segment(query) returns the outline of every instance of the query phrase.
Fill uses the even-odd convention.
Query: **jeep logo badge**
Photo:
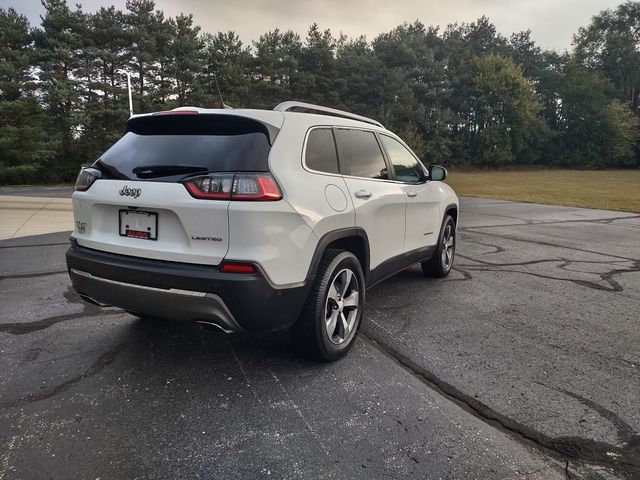
[[[141,194],[141,189],[137,188],[129,188],[129,187],[125,185],[118,193],[122,196],[131,196],[134,198],[138,198]]]

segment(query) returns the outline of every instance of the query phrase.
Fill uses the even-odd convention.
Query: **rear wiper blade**
[[[136,167],[131,171],[140,178],[147,178],[185,174],[203,172],[207,172],[210,170],[206,167],[191,165],[176,164],[174,165],[149,165]]]
[[[103,178],[109,178],[121,180],[125,180],[130,179],[126,175],[121,172],[116,168],[110,165],[105,164],[102,160],[99,160],[93,164],[93,167],[96,168],[102,172],[104,176]]]

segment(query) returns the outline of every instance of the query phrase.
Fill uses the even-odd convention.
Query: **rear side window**
[[[339,173],[337,154],[334,140],[332,130],[328,128],[312,129],[308,136],[305,154],[305,162],[308,168],[321,172],[334,173]]]
[[[375,179],[388,179],[388,170],[380,147],[373,132],[360,130],[337,129],[336,132],[336,138],[340,154],[341,161],[345,164],[349,175],[359,177]]]
[[[101,156],[96,166],[108,176],[114,178],[137,180],[170,181],[180,180],[190,173],[223,172],[265,172],[269,170],[268,157],[270,150],[270,133],[265,125],[255,120],[231,115],[193,114],[189,115],[159,115],[131,119],[128,123],[125,135]]]
[[[421,165],[415,157],[406,147],[396,140],[386,135],[379,135],[388,153],[396,175],[396,180],[407,183],[416,183],[421,182],[425,175]]]

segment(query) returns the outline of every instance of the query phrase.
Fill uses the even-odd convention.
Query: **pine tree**
[[[27,19],[11,8],[7,10],[0,9],[0,184],[41,182],[49,180],[40,176],[47,171],[48,164],[55,152],[56,145],[48,134],[50,127],[47,116],[35,95],[36,84],[33,68],[33,44]]]

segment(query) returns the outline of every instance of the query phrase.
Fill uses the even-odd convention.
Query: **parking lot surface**
[[[346,358],[334,364],[316,364],[299,358],[286,332],[257,336],[223,335],[193,325],[139,319],[114,308],[102,309],[82,302],[71,288],[64,262],[68,231],[0,241],[0,479],[151,478],[312,478],[589,479],[640,478],[640,215],[477,199],[463,199],[456,264],[449,279],[427,280],[415,266],[367,292],[366,318],[357,344]]]

